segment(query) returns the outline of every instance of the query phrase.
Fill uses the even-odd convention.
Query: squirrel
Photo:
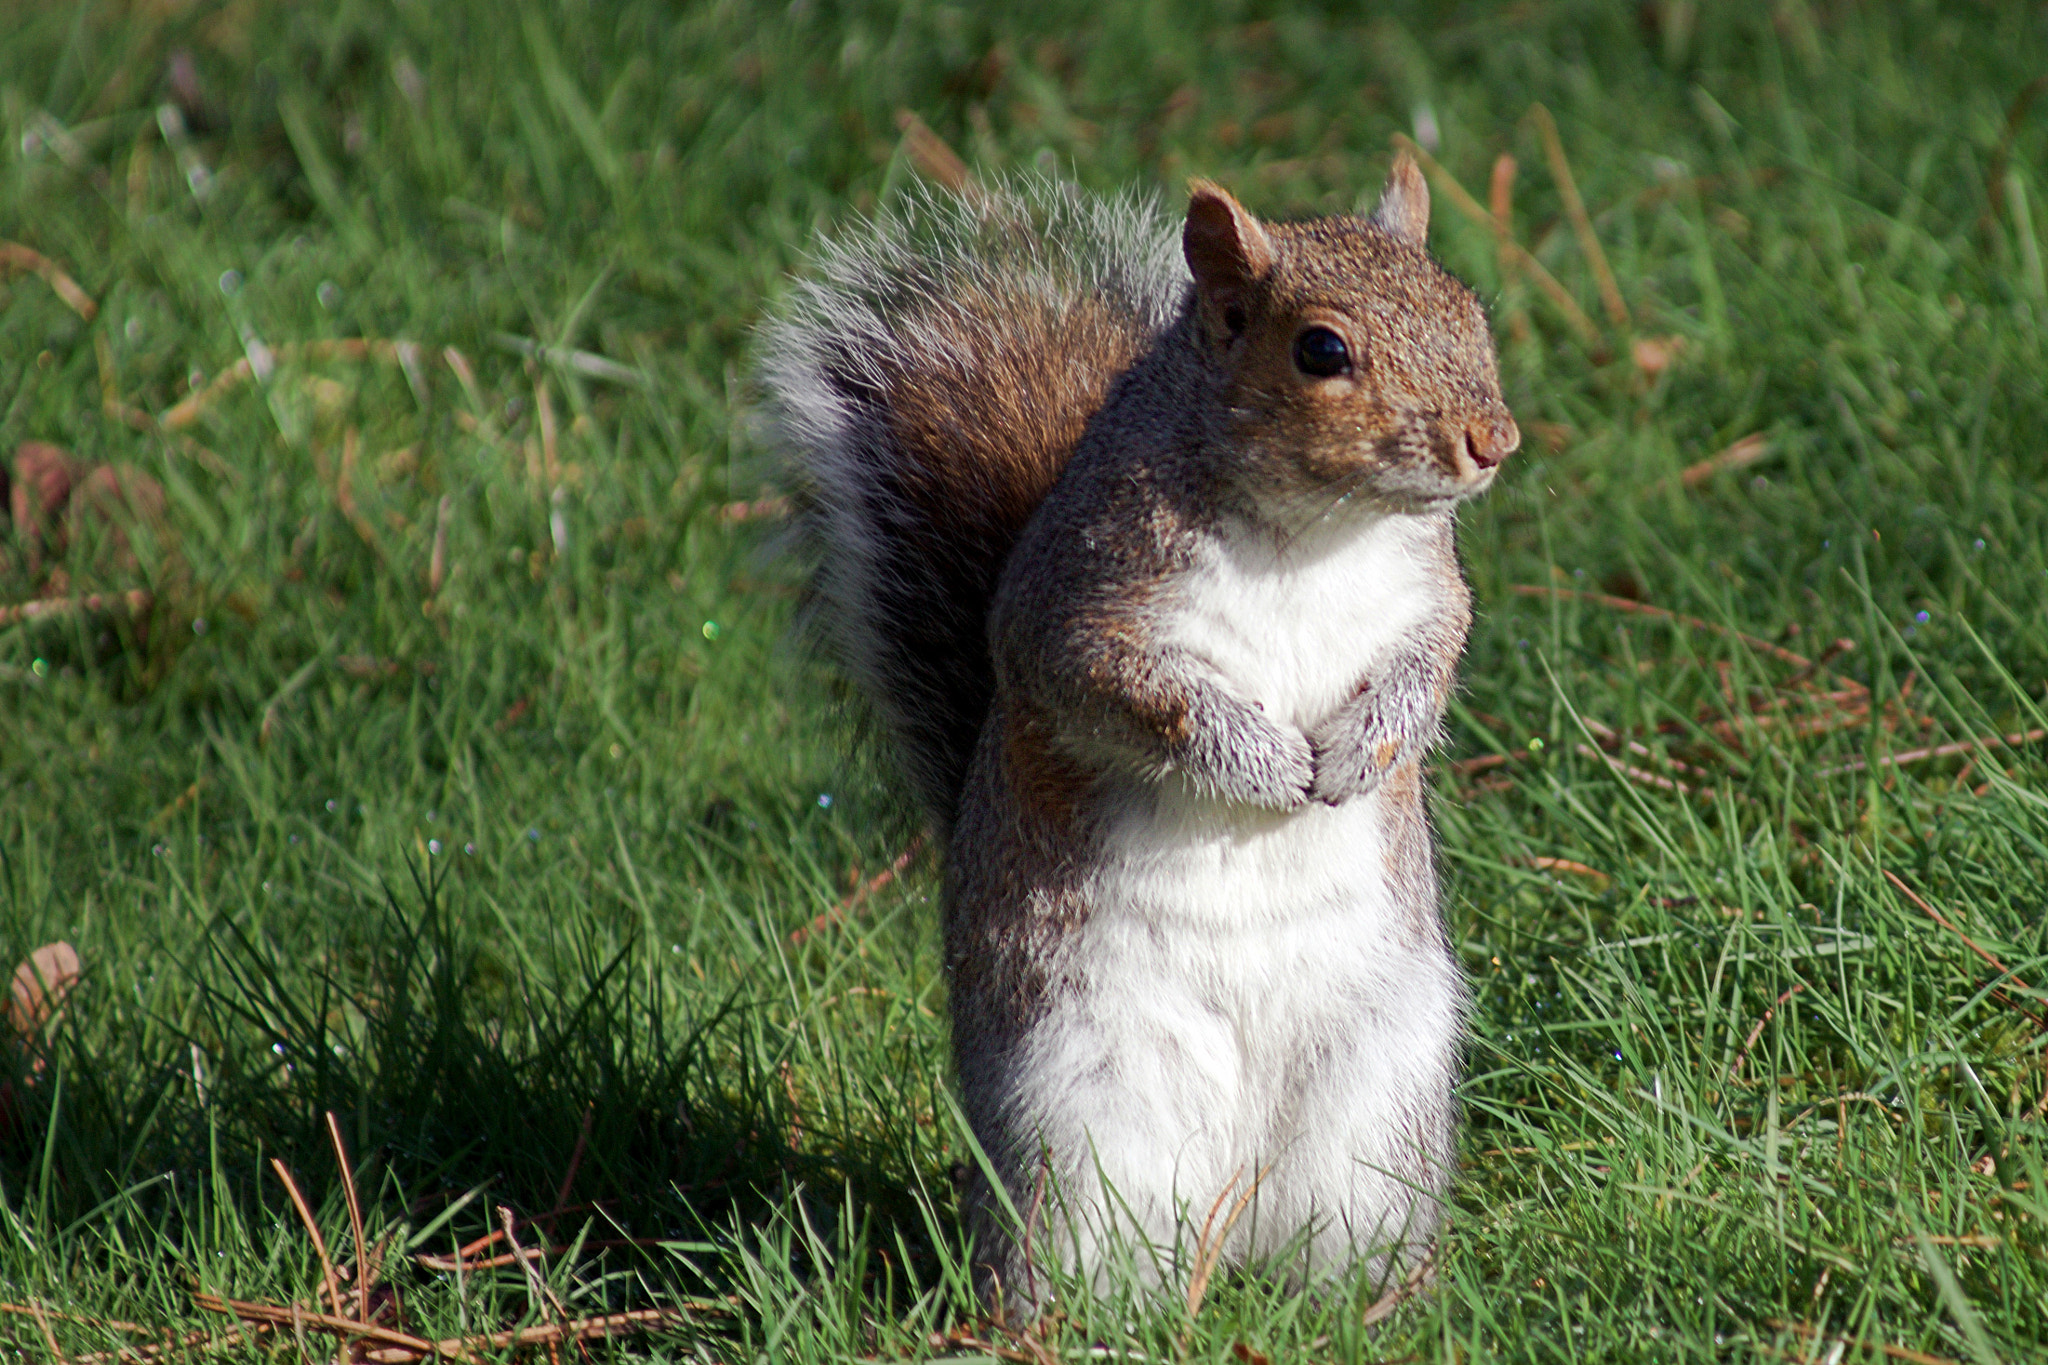
[[[1404,153],[1371,215],[1262,223],[1218,185],[1195,179],[1179,235],[1148,205],[1034,180],[946,199],[931,191],[833,241],[762,329],[759,362],[771,419],[792,459],[818,622],[882,721],[944,850],[943,933],[959,1099],[987,1163],[965,1193],[982,1292],[996,1313],[1044,1307],[1055,1267],[1099,1286],[1124,1246],[1151,1280],[1190,1274],[1198,1258],[1316,1283],[1363,1263],[1382,1283],[1425,1272],[1454,1158],[1466,989],[1442,919],[1424,779],[1472,614],[1453,540],[1455,505],[1487,488],[1518,442],[1481,303],[1427,253],[1428,187]]]

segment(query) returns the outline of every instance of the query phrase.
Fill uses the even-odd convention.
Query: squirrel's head
[[[1195,325],[1200,344],[1221,385],[1230,446],[1242,456],[1246,489],[1275,511],[1291,507],[1313,517],[1348,499],[1399,511],[1422,511],[1482,492],[1521,437],[1503,398],[1487,319],[1475,295],[1434,261],[1426,251],[1428,187],[1412,158],[1400,155],[1371,217],[1339,216],[1294,223],[1262,223],[1217,185],[1195,180],[1182,245],[1194,279]]]

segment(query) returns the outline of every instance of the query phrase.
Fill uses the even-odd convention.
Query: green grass
[[[40,1041],[0,1050],[0,1299],[184,1331],[221,1326],[192,1293],[311,1304],[321,1269],[267,1161],[290,1165],[343,1260],[352,1246],[323,1114],[340,1121],[371,1225],[422,1335],[496,1330],[549,1315],[516,1267],[457,1277],[412,1262],[551,1207],[590,1119],[558,1238],[662,1243],[550,1258],[552,1288],[575,1314],[735,1294],[734,1308],[619,1349],[714,1360],[916,1355],[965,1316],[953,1170],[971,1158],[949,1099],[930,858],[800,945],[789,940],[915,835],[900,792],[856,746],[837,684],[789,639],[795,578],[772,552],[777,526],[720,510],[764,495],[769,468],[744,419],[748,330],[810,239],[908,180],[894,115],[913,108],[977,167],[1051,166],[1100,189],[1212,175],[1275,215],[1347,208],[1376,191],[1393,133],[1435,123],[1440,162],[1483,202],[1497,155],[1516,157],[1513,232],[1593,319],[1593,344],[1437,188],[1436,251],[1493,302],[1508,395],[1530,439],[1463,535],[1480,611],[1437,793],[1453,931],[1476,989],[1462,1170],[1436,1291],[1366,1330],[1367,1284],[1305,1299],[1252,1279],[1214,1285],[1199,1312],[1131,1297],[1079,1302],[1046,1351],[1128,1350],[1151,1359],[1880,1360],[2048,1357],[2048,1174],[2043,1161],[2048,804],[2042,744],[1888,764],[1890,754],[2048,725],[2048,359],[2041,338],[2048,117],[2007,107],[2048,64],[2048,32],[2022,7],[1525,3],[1501,8],[1038,5],[1027,19],[950,6],[201,4],[0,7],[0,237],[44,252],[99,304],[87,322],[32,273],[0,278],[0,456],[29,439],[144,470],[166,489],[165,526],[134,530],[129,561],[88,533],[61,566],[75,591],[150,589],[147,614],[83,613],[0,626],[0,968],[59,938],[77,946],[85,977]],[[1529,110],[1550,109],[1630,315],[1610,323]],[[101,392],[155,415],[266,347],[275,373],[219,391],[169,435],[109,418]],[[45,592],[17,528],[0,534],[0,605]],[[322,358],[304,343],[352,336],[417,342],[416,362]],[[1686,486],[1681,469],[1760,432],[1763,460]],[[1730,632],[1842,656],[1808,679]],[[51,1319],[70,1357],[130,1340],[110,1327]],[[1623,596],[1701,620],[1691,625],[1516,585]],[[1651,377],[1629,359],[1631,340],[1678,337],[1676,361]],[[17,1350],[49,1353],[33,1318],[5,1319]]]

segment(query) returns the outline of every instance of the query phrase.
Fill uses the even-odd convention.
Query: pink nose
[[[1498,465],[1518,448],[1520,440],[1519,429],[1511,418],[1504,416],[1493,420],[1476,420],[1467,424],[1465,431],[1466,450],[1479,469],[1488,469]]]

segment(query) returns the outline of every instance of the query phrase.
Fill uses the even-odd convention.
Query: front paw
[[[1199,746],[1188,766],[1190,777],[1215,796],[1271,809],[1295,810],[1308,802],[1315,773],[1313,749],[1307,737],[1293,727],[1275,723],[1256,710],[1243,709],[1204,736],[1211,742]]]
[[[1273,727],[1277,741],[1275,758],[1267,780],[1263,781],[1254,796],[1255,804],[1285,810],[1297,809],[1312,799],[1315,770],[1313,748],[1307,737],[1297,730],[1277,725]]]
[[[1357,734],[1341,734],[1317,735],[1312,741],[1314,775],[1308,792],[1312,799],[1334,806],[1352,798],[1366,795],[1373,791],[1399,756],[1399,743],[1386,741],[1369,747]]]

